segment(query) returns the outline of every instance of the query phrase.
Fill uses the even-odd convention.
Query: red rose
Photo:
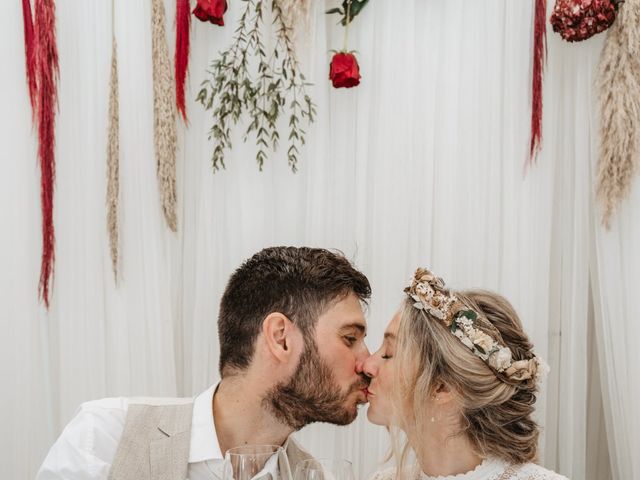
[[[332,82],[334,88],[349,88],[359,85],[361,77],[359,70],[359,66],[356,57],[350,53],[339,52],[334,55],[331,61],[330,68],[329,78]]]
[[[219,26],[224,26],[224,21],[223,16],[228,7],[226,0],[197,0],[197,5],[193,11],[193,14],[200,20],[204,22],[208,21]]]

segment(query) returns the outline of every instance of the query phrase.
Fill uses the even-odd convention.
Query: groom
[[[280,444],[286,449],[293,473],[296,463],[309,457],[289,435],[311,422],[327,422],[340,425],[350,424],[356,417],[358,405],[366,402],[367,377],[362,373],[362,364],[369,354],[364,342],[366,327],[362,306],[371,295],[368,279],[341,255],[322,249],[286,247],[274,247],[262,250],[246,261],[231,275],[220,304],[218,323],[221,381],[193,399],[141,399],[111,398],[84,403],[50,450],[36,479],[183,480],[220,479],[223,453],[232,447],[250,444]]]

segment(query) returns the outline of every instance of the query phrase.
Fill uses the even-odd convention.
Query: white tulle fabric
[[[282,152],[270,158],[263,172],[257,170],[254,145],[236,139],[225,170],[213,175],[210,168],[209,115],[194,100],[208,64],[230,40],[243,2],[230,2],[225,29],[194,21],[187,95],[190,126],[179,125],[178,180],[178,234],[169,233],[162,219],[154,161],[150,17],[150,2],[115,0],[120,89],[121,283],[116,287],[111,273],[105,215],[107,106],[111,43],[111,2],[57,1],[60,78],[55,209],[56,268],[51,310],[47,314],[37,300],[40,248],[39,170],[25,81],[21,2],[2,2],[0,9],[0,106],[0,220],[0,369],[2,385],[0,416],[5,433],[0,440],[1,478],[32,478],[50,445],[82,401],[107,396],[196,394],[217,379],[216,307],[228,276],[241,261],[265,245],[286,244],[339,248],[369,276],[375,292],[369,310],[370,348],[376,348],[386,324],[402,298],[401,291],[416,266],[428,265],[455,287],[481,286],[504,293],[515,305],[540,354],[553,370],[539,400],[544,465],[573,478],[639,477],[640,415],[633,407],[640,402],[638,362],[632,355],[639,328],[634,275],[640,268],[640,219],[632,214],[640,205],[638,185],[609,233],[598,227],[592,193],[597,140],[592,84],[602,37],[577,45],[564,44],[550,33],[545,93],[544,145],[536,166],[525,172],[529,130],[532,3],[504,0],[432,2],[413,0],[371,2],[353,25],[349,47],[358,51],[363,80],[356,90],[333,90],[326,79],[331,49],[342,47],[342,28],[322,12],[337,2],[314,1],[309,38],[300,51],[319,111],[296,175],[289,172]],[[313,424],[298,434],[302,443],[319,457],[336,454],[353,460],[358,479],[376,471],[388,445],[386,430],[370,425],[364,415],[347,428]],[[169,44],[173,50],[174,2],[166,0]]]

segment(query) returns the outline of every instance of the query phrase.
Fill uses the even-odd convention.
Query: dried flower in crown
[[[501,373],[511,380],[522,381],[534,378],[537,383],[548,372],[549,368],[544,361],[535,356],[528,360],[513,361],[512,353],[509,348],[501,344],[477,325],[478,313],[467,308],[453,293],[446,289],[444,281],[428,269],[424,268],[417,268],[409,286],[404,290],[407,295],[414,300],[413,307],[426,313],[439,320],[468,348],[491,368],[497,372]]]

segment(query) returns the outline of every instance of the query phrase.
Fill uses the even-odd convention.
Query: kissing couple
[[[367,324],[363,310],[372,293],[368,279],[341,254],[319,248],[271,247],[254,254],[231,275],[221,300],[218,320],[220,381],[192,399],[108,398],[84,403],[52,447],[38,473],[37,480],[157,480],[221,480],[225,452],[234,447],[249,445],[282,445],[292,473],[300,463],[313,458],[291,435],[313,421],[344,425],[354,422],[360,406],[368,403],[367,416],[371,422],[388,428],[396,466],[373,473],[373,480],[409,479],[502,480],[558,480],[566,478],[537,465],[539,428],[532,418],[539,384],[547,366],[537,357],[514,309],[503,296],[484,290],[451,291],[440,278],[426,268],[418,268],[403,292],[397,292],[401,306],[386,328],[382,345],[372,354],[365,343]],[[272,479],[278,479],[279,462],[268,462]]]

